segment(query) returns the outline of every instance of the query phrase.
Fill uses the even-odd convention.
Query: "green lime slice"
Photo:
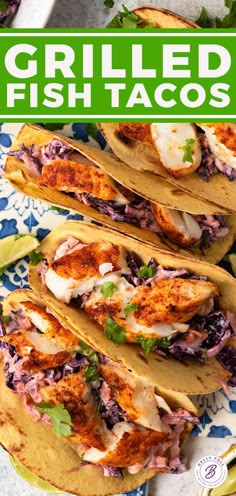
[[[11,463],[17,474],[23,479],[32,485],[43,490],[53,494],[62,494],[63,492],[37,476],[32,473],[17,460],[13,456],[9,456],[10,460]]]
[[[215,488],[210,492],[210,496],[227,496],[231,495],[236,492],[236,465],[235,465],[230,469],[229,469],[227,477],[223,484]]]
[[[21,235],[15,234],[0,239],[0,270],[3,274],[4,270],[3,269],[7,267],[19,259],[27,255],[34,250],[39,246],[39,242],[35,236],[26,234]]]

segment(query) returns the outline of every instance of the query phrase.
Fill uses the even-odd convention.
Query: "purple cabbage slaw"
[[[0,11],[0,22],[4,22],[7,18],[15,14],[21,2],[21,0],[6,0],[7,6],[6,11],[4,12]]]
[[[151,203],[118,183],[117,187],[128,200],[129,204],[122,204],[116,201],[106,201],[90,195],[86,193],[63,193],[72,197],[85,204],[94,208],[101,213],[109,216],[114,221],[126,222],[139,228],[149,230],[157,234],[164,239],[168,238],[158,224],[151,210]],[[8,155],[13,156],[25,162],[32,177],[37,179],[41,175],[43,164],[49,160],[64,159],[69,159],[74,150],[68,145],[57,139],[53,139],[49,144],[40,147],[33,144],[26,148],[24,144],[20,144],[18,150],[10,151]],[[219,238],[228,234],[228,228],[222,216],[210,216],[200,215],[193,217],[198,223],[202,231],[202,236],[200,246],[205,247],[210,245]]]
[[[198,127],[200,143],[201,143],[202,159],[201,163],[197,170],[197,172],[201,179],[207,182],[211,175],[215,175],[221,173],[227,177],[232,183],[236,178],[236,170],[226,164],[221,160],[214,157],[210,149],[208,140],[205,133],[202,129]]]
[[[165,347],[157,346],[152,350],[164,356],[170,356],[180,361],[184,361],[190,357],[194,357],[204,363],[207,359],[217,355],[220,361],[233,375],[230,381],[236,385],[236,366],[232,359],[236,356],[236,352],[229,351],[229,348],[224,348],[229,338],[236,334],[236,330],[233,325],[230,315],[225,315],[223,311],[217,309],[213,304],[212,307],[207,315],[203,316],[197,315],[190,320],[190,329],[207,332],[207,337],[202,338],[196,338],[193,342],[189,343],[185,341],[184,336],[188,333],[179,335],[171,339],[170,345]],[[157,264],[157,263],[152,257],[146,266],[154,268],[156,272],[154,276],[150,278],[139,277],[138,273],[142,264],[132,251],[127,253],[127,264],[131,270],[131,274],[123,276],[134,286],[138,286],[142,284],[149,285],[153,282],[167,278],[170,279],[176,278],[193,279],[207,279],[203,276],[197,276],[188,272],[186,269],[175,269],[167,268]]]

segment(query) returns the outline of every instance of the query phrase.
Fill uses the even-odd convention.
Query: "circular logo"
[[[195,476],[200,485],[204,487],[213,488],[221,485],[225,480],[227,476],[228,469],[226,464],[220,457],[213,455],[208,455],[198,460],[198,461],[195,467]]]

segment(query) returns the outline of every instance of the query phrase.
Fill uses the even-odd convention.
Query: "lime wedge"
[[[236,465],[235,465],[230,469],[229,469],[227,477],[223,484],[215,488],[210,492],[210,496],[226,496],[231,495],[236,492]]]
[[[19,234],[14,234],[0,239],[0,270],[2,274],[6,268],[13,263],[27,255],[34,250],[39,246],[39,242],[35,236],[26,234],[21,235]]]
[[[9,456],[10,460],[11,463],[17,474],[26,481],[32,485],[43,490],[53,494],[62,494],[63,492],[53,486],[32,473],[18,461],[12,456]]]
[[[232,269],[233,272],[236,277],[236,253],[232,253],[228,255],[228,258],[230,262]]]

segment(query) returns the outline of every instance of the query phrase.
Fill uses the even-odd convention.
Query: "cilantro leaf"
[[[81,341],[79,343],[80,348],[79,353],[80,351],[83,355],[87,355],[90,354],[92,350],[91,349],[85,342]]]
[[[127,318],[130,312],[132,312],[138,309],[138,305],[134,303],[128,303],[125,308],[124,311],[125,317]]]
[[[143,265],[145,266],[140,267],[139,272],[136,274],[140,277],[146,278],[150,278],[156,275],[156,268],[154,267],[148,267],[147,265]]]
[[[196,140],[192,138],[188,138],[190,139],[186,139],[185,144],[183,147],[180,147],[178,148],[184,151],[183,158],[183,162],[188,162],[193,163],[192,149],[192,145],[196,142]]]
[[[195,21],[196,23],[197,24],[203,28],[211,28],[212,26],[212,20],[209,16],[205,7],[203,5],[199,18]]]
[[[163,347],[167,347],[171,344],[169,339],[165,337],[161,338],[145,338],[142,336],[137,336],[136,341],[138,343],[139,343],[144,351],[144,354],[146,358],[148,355],[152,350],[155,346]]]
[[[89,364],[85,369],[84,371],[86,380],[87,382],[90,381],[95,381],[99,379],[98,369],[97,365],[95,365]]]
[[[63,404],[59,404],[55,406],[53,406],[46,402],[42,401],[39,406],[36,406],[36,410],[42,413],[46,414],[51,418],[53,426],[56,436],[60,438],[63,436],[67,437],[72,434],[72,422],[71,417],[69,413],[65,408]]]
[[[128,28],[137,28],[138,25],[142,23],[142,21],[137,15],[132,12],[130,12],[128,8],[124,5],[122,5],[123,9],[123,12],[119,11],[109,24],[108,23],[107,28],[123,28],[121,27]]]
[[[8,315],[4,316],[2,316],[2,322],[5,324],[9,324],[7,323],[11,322],[12,318]]]
[[[80,346],[79,350],[76,350],[76,352],[86,356],[91,363],[96,364],[99,362],[98,357],[95,351],[92,350],[85,342],[81,341],[80,340],[79,346]]]
[[[42,253],[40,252],[36,252],[34,249],[33,251],[29,253],[29,258],[33,266],[35,266],[39,264],[43,259],[44,258]]]
[[[110,8],[112,8],[114,5],[114,0],[104,0],[104,6]]]
[[[0,11],[1,13],[5,13],[6,12],[8,8],[8,4],[6,0],[0,0]]]
[[[236,0],[225,0],[224,4],[229,10],[229,12],[225,15],[223,19],[221,19],[217,17],[215,19],[211,19],[208,14],[206,9],[203,6],[199,17],[196,21],[195,21],[198,25],[204,28],[209,28],[213,27],[220,28],[226,28],[235,27],[236,25]]]
[[[105,282],[102,286],[100,291],[102,295],[105,299],[111,296],[117,289],[116,285],[112,282]]]
[[[126,331],[123,327],[118,325],[113,318],[109,315],[107,315],[104,331],[106,338],[113,341],[114,343],[119,344],[124,344],[126,339]]]

